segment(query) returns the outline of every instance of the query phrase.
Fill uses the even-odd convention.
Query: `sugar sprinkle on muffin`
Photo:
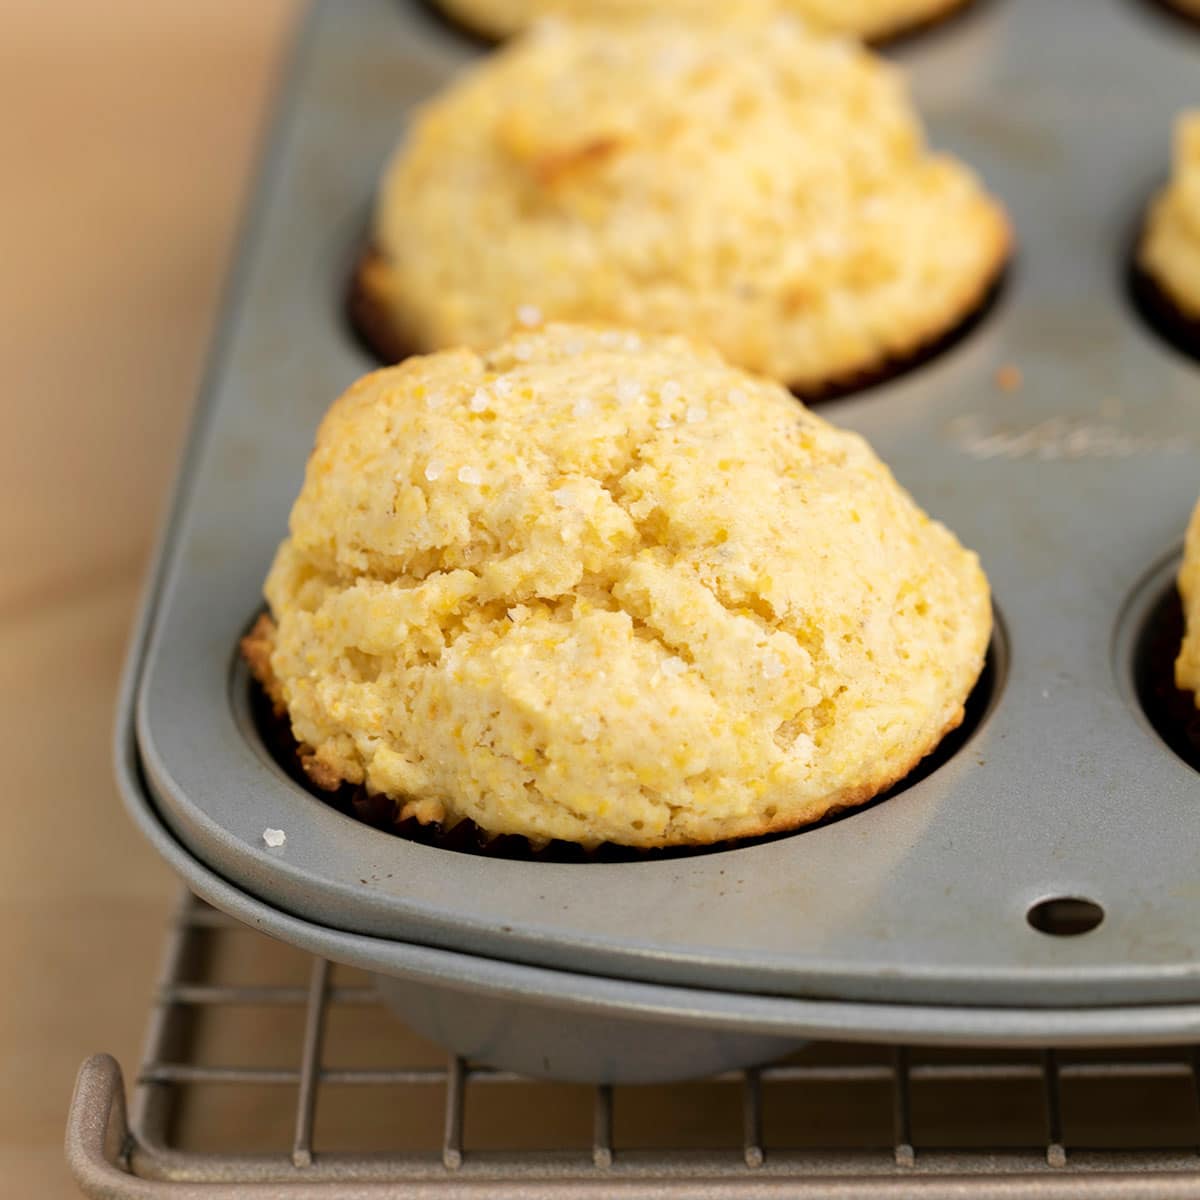
[[[730,361],[781,380],[805,396],[818,396],[913,357],[976,311],[1005,264],[1011,243],[1006,215],[964,164],[928,150],[900,73],[875,56],[844,41],[811,35],[792,20],[713,27],[648,21],[623,30],[558,23],[540,27],[472,68],[418,114],[384,177],[361,287],[395,332],[395,343],[417,353],[462,344],[485,349],[532,312],[549,320],[594,321],[694,336],[716,345]]]
[[[401,816],[451,825],[467,817],[488,833],[645,847],[706,843],[793,828],[878,794],[910,771],[958,722],[983,663],[992,623],[988,589],[976,557],[921,511],[859,436],[838,430],[796,403],[784,388],[738,370],[682,338],[555,325],[522,333],[485,355],[459,348],[367,375],[335,403],[321,425],[289,528],[264,587],[270,609],[244,646],[255,673],[291,722],[306,771],[323,788],[350,782],[393,799]]]

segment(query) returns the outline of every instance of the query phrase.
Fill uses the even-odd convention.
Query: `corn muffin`
[[[706,843],[793,828],[874,796],[902,777],[957,724],[984,660],[992,622],[988,588],[975,555],[923,513],[859,436],[836,429],[800,405],[780,386],[740,371],[682,337],[553,324],[521,333],[492,351],[448,350],[367,375],[335,403],[321,424],[304,482],[264,589],[270,610],[243,644],[254,671],[290,722],[309,778],[326,789],[348,782],[393,799],[401,817],[451,826],[468,817],[487,833],[644,847]]]
[[[660,0],[652,5],[643,0],[438,0],[442,8],[462,26],[491,38],[506,37],[524,30],[541,18],[556,17],[617,20],[643,20],[649,11],[700,20],[723,20],[732,8],[726,0]],[[964,5],[967,0],[738,0],[738,11],[776,11],[798,15],[820,30],[877,40],[886,39],[941,18]]]
[[[1191,322],[1200,322],[1200,109],[1182,114],[1175,129],[1171,180],[1152,205],[1139,249],[1139,264],[1182,318]]]
[[[839,389],[912,357],[975,312],[1005,265],[1011,240],[1005,214],[963,164],[927,150],[901,75],[881,60],[848,42],[809,34],[795,21],[782,19],[696,27],[655,20],[621,28],[546,23],[482,61],[420,112],[385,173],[358,288],[367,305],[393,333],[391,348],[420,352],[457,345],[486,349],[524,317],[602,322],[693,336],[716,345],[731,362],[776,377],[808,398]]]
[[[1193,512],[1187,529],[1183,559],[1177,580],[1184,617],[1184,636],[1175,665],[1175,681],[1178,688],[1195,693],[1196,706],[1200,708],[1200,503]]]

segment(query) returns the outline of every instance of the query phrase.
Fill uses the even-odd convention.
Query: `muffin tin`
[[[1200,778],[1152,731],[1137,703],[1133,661],[1142,626],[1170,581],[1171,561],[1200,488],[1200,370],[1142,324],[1126,293],[1129,234],[1166,167],[1175,112],[1200,98],[1200,43],[1138,0],[989,0],[900,48],[934,144],[962,155],[1010,207],[1020,251],[1003,295],[971,333],[935,360],[822,409],[831,420],[864,433],[922,505],[980,553],[998,604],[992,691],[980,722],[952,760],[891,800],[808,832],[727,851],[647,862],[547,863],[481,858],[406,841],[347,818],[291,781],[266,751],[251,716],[248,681],[234,648],[251,620],[321,413],[348,383],[373,365],[347,326],[341,306],[376,178],[410,107],[479,50],[417,6],[393,0],[316,7],[294,65],[214,365],[191,438],[130,668],[120,736],[125,796],[144,829],[207,899],[305,946],[415,983],[438,979],[413,964],[452,961],[455,992],[500,996],[500,978],[579,1010],[603,995],[610,1012],[744,1032],[989,1041],[1146,1038],[1200,1031],[1200,890]],[[283,848],[263,844],[265,827],[285,830]]]

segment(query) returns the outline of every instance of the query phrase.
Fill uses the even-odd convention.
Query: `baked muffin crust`
[[[270,613],[248,641],[248,658],[275,700],[287,710],[309,774],[322,788],[348,781],[393,798],[403,815],[452,825],[466,816],[490,833],[647,847],[705,843],[792,828],[871,798],[905,775],[956,724],[983,662],[992,623],[988,588],[975,556],[920,510],[860,437],[828,425],[776,385],[739,371],[682,338],[557,325],[521,334],[484,356],[464,348],[415,359],[363,378],[335,403],[322,423],[291,521],[265,586]]]
[[[1011,238],[1004,212],[961,162],[927,151],[901,76],[882,60],[844,41],[811,35],[793,20],[696,26],[657,21],[621,28],[546,24],[489,57],[421,111],[385,173],[374,220],[374,251],[360,284],[395,327],[398,342],[417,352],[457,345],[485,348],[506,335],[522,312],[686,334],[713,343],[732,362],[775,377],[811,397],[913,356],[977,309],[1007,260]]]

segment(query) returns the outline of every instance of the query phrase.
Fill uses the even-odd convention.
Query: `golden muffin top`
[[[407,343],[419,351],[462,344],[484,349],[508,333],[518,314],[532,305],[548,318],[601,322],[692,335],[716,345],[732,361],[815,393],[906,356],[950,329],[977,306],[1008,256],[1009,234],[1004,213],[960,162],[928,151],[901,76],[883,61],[848,42],[812,35],[795,22],[783,19],[696,26],[654,20],[620,28],[550,22],[472,67],[419,112],[384,176],[373,225],[378,265],[364,280]]]
[[[557,325],[523,333],[483,356],[465,348],[414,359],[363,378],[335,403],[321,425],[299,497],[265,588],[271,615],[251,640],[258,673],[288,712],[308,771],[324,787],[346,780],[393,797],[405,814],[452,824],[467,816],[491,833],[646,846],[706,842],[793,827],[871,797],[905,774],[956,723],[982,664],[990,630],[990,596],[976,557],[921,511],[859,436],[838,430],[797,403],[782,387],[747,374],[682,338]]]

